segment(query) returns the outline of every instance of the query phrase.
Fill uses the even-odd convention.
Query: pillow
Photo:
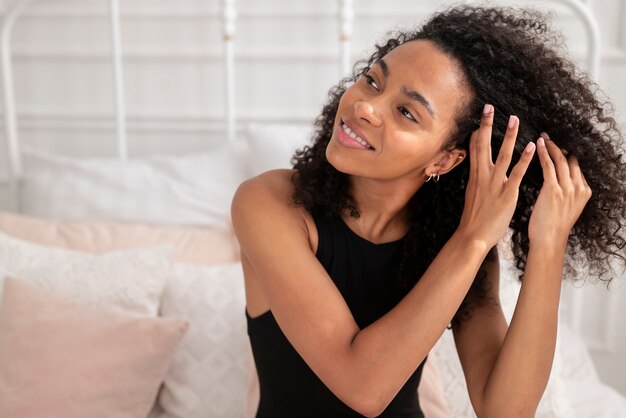
[[[0,230],[28,240],[54,246],[67,247],[83,251],[115,250],[126,247],[130,244],[137,245],[156,245],[175,240],[174,260],[192,263],[200,263],[208,265],[235,262],[239,260],[239,247],[233,231],[217,228],[178,228],[94,221],[56,221],[0,212]],[[196,270],[199,280],[208,277],[202,269],[197,270],[190,265],[183,266],[178,265],[177,270],[183,276],[181,280],[185,281],[184,272]],[[157,418],[163,411],[158,401],[151,412],[150,418]],[[203,325],[203,318],[191,315],[196,320],[194,329]],[[198,288],[211,290],[210,283],[197,283]],[[239,343],[249,346],[245,331]],[[186,342],[185,350],[193,351],[192,343]],[[245,403],[245,393],[241,392],[241,399],[233,402]],[[211,347],[219,355],[223,350],[218,347]],[[226,343],[225,348],[235,352],[230,346]],[[238,285],[243,289],[243,277]],[[207,344],[200,340],[201,347]],[[198,391],[204,390],[201,384]],[[182,298],[182,304],[188,301]],[[210,408],[217,410],[217,405]],[[197,248],[198,244],[205,248]],[[202,251],[207,248],[206,254]],[[173,279],[174,284],[179,282]]]
[[[4,296],[0,310],[0,417],[41,418],[60,416],[67,418],[101,417],[134,418],[147,416],[176,346],[188,328],[187,320],[171,318],[140,318],[105,309],[82,306],[27,283],[7,277],[4,283]]]
[[[0,231],[17,238],[45,245],[61,247],[97,254],[111,251],[150,246],[173,245],[172,261],[206,265],[238,261],[240,258],[239,245],[230,223],[228,229],[215,227],[205,228],[155,226],[138,223],[125,223],[109,221],[58,221],[4,212],[0,212]]]
[[[174,264],[172,278],[167,283],[163,296],[161,315],[165,316],[184,317],[190,321],[189,331],[174,354],[171,366],[164,380],[164,385],[159,396],[159,403],[164,412],[161,417],[205,418],[210,417],[245,417],[249,372],[248,351],[249,347],[245,318],[245,292],[242,265],[238,262],[202,267],[180,264]]]
[[[20,190],[20,210],[26,214],[57,219],[74,220],[98,219],[178,225],[210,226],[227,227],[231,200],[238,185],[246,179],[239,151],[227,142],[213,152],[174,156],[155,156],[135,158],[124,161],[114,158],[73,158],[48,154],[28,148],[23,149],[24,176]]]
[[[418,394],[420,405],[425,417],[432,418],[450,418],[451,414],[444,396],[443,382],[439,368],[439,361],[435,352],[430,352],[424,366],[418,388]]]
[[[296,149],[299,149],[311,144],[310,137],[313,131],[313,126],[310,124],[263,124],[253,123],[248,125],[246,132],[249,152],[249,159],[246,165],[248,170],[246,175],[249,177],[255,176],[269,170],[279,168],[292,168],[293,166],[290,161]]]
[[[173,249],[167,246],[112,252],[97,256],[59,248],[52,248],[28,242],[0,233],[0,299],[2,295],[2,285],[5,276],[10,275],[32,283],[73,301],[95,307],[104,307],[118,310],[125,313],[146,316],[157,316],[160,298],[170,271],[169,255]]]

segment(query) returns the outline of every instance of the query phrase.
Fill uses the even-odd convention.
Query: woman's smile
[[[336,132],[338,141],[343,145],[349,148],[364,150],[374,151],[374,148],[370,146],[367,142],[360,137],[353,131],[342,121],[336,128]]]

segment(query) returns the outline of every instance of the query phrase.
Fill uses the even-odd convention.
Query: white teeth
[[[372,148],[368,143],[358,136],[344,123],[342,127],[345,133],[358,142],[363,145],[369,148]]]

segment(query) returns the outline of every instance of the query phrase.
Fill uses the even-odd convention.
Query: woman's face
[[[465,152],[461,150],[453,154],[439,150],[453,129],[457,110],[469,97],[470,92],[463,82],[463,76],[458,63],[435,47],[429,40],[414,40],[398,46],[371,67],[367,73],[345,91],[340,100],[335,120],[335,128],[326,150],[326,158],[338,171],[368,178],[391,179],[407,176],[421,179],[425,169],[428,174],[435,172],[442,174],[451,169],[465,157]],[[372,148],[359,145],[359,138],[370,144]],[[357,134],[356,141],[349,137]]]

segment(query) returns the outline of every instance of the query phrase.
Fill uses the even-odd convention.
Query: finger
[[[577,162],[578,169],[580,170],[580,177],[583,184],[588,190],[590,194],[590,198],[592,192],[591,188],[588,184],[584,175]]]
[[[490,142],[491,143],[493,121],[494,117],[494,109],[492,105],[486,104],[484,107],[478,134],[478,157],[480,162],[488,162],[492,163],[491,150]]]
[[[584,176],[584,175],[581,174],[582,179],[584,184],[587,189],[589,195],[588,198],[592,198],[591,197],[593,193],[593,192],[591,188],[588,184]]]
[[[511,161],[519,126],[519,120],[516,116],[510,115],[509,122],[503,141],[503,143],[500,149],[495,165],[495,171],[498,176],[505,176]]]
[[[521,183],[522,178],[526,172],[534,154],[536,147],[535,143],[529,142],[525,148],[519,160],[513,168],[509,177],[507,181],[507,187],[512,187],[518,189]]]
[[[584,185],[584,183],[582,179],[582,173],[579,166],[578,162],[575,156],[570,156],[567,160],[568,165],[571,179],[574,184],[580,184]]]
[[[477,173],[476,142],[477,138],[478,130],[476,130],[471,134],[469,147],[470,161],[470,178],[475,178]]]
[[[494,112],[493,105],[487,104],[484,107],[477,139],[476,143],[477,159],[479,171],[484,172],[487,174],[489,169],[493,164],[491,154],[491,141]]]
[[[542,169],[544,180],[544,182],[549,181],[558,184],[558,181],[555,167],[549,154],[543,137],[540,137],[537,141],[537,151]]]
[[[581,178],[583,182],[585,185],[586,186],[590,188],[590,187],[587,182],[585,177],[581,169]]]
[[[554,164],[559,184],[563,186],[571,186],[571,179],[566,157],[563,154],[558,146],[551,140],[547,139],[545,142],[547,150]]]

